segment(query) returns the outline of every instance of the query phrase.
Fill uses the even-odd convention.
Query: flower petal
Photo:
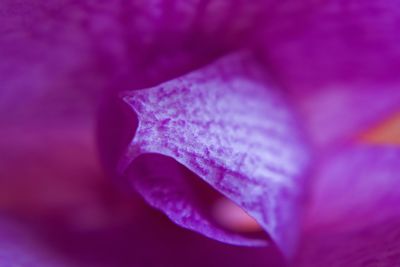
[[[266,265],[277,266],[285,266],[281,257],[272,247],[264,248],[249,248],[230,246],[201,236],[176,226],[157,212],[148,208],[142,201],[135,199],[139,205],[129,211],[135,216],[124,224],[117,227],[108,227],[82,231],[76,229],[66,228],[59,222],[39,225],[28,221],[23,222],[1,216],[0,222],[0,266],[46,267],[51,266],[86,267],[84,266],[98,267],[121,266],[121,267],[152,266],[178,267],[191,266],[197,267],[240,266],[248,265],[256,267],[261,267]]]
[[[353,84],[339,88],[327,88],[301,95],[297,95],[293,98],[298,106],[299,112],[303,117],[304,121],[304,126],[307,128],[311,138],[317,147],[325,148],[335,144],[353,141],[361,141],[361,138],[364,133],[394,115],[399,111],[400,101],[400,91],[397,86],[387,87],[383,85],[379,86],[374,86],[366,85],[362,90]]]
[[[260,23],[267,10],[268,0],[256,0],[252,1],[238,0],[222,0],[218,1],[198,0],[154,0],[140,1],[133,2],[133,13],[128,16],[133,19],[129,30],[134,40],[130,49],[141,51],[136,53],[138,62],[137,68],[142,71],[143,86],[153,86],[158,82],[162,82],[208,62],[219,55],[233,48],[238,48],[251,42],[254,32],[260,27]],[[147,83],[143,77],[147,77]]]
[[[5,0],[0,2],[0,29],[1,33],[0,46],[0,72],[2,77],[0,95],[0,119],[8,118],[10,122],[18,118],[24,118],[28,120],[49,117],[56,118],[61,115],[76,115],[76,119],[82,117],[81,112],[93,112],[98,95],[104,90],[126,90],[136,87],[155,83],[188,71],[192,68],[205,63],[226,49],[232,48],[238,39],[245,40],[263,9],[259,7],[265,0],[259,0],[251,4],[243,0],[225,1],[164,1],[160,0],[142,1],[126,1],[79,3],[73,0],[44,2],[29,0],[17,1]],[[37,104],[31,110],[32,103]]]
[[[304,183],[303,174],[308,161],[308,153],[294,117],[279,92],[272,85],[251,55],[244,53],[224,58],[205,68],[152,88],[124,93],[123,99],[137,114],[139,123],[135,135],[119,165],[121,171],[125,171],[137,189],[151,205],[164,211],[173,221],[182,226],[202,233],[207,236],[229,243],[247,245],[260,245],[257,239],[239,236],[215,225],[210,217],[202,213],[201,205],[195,200],[189,185],[198,176],[214,188],[237,204],[261,225],[287,255],[293,252],[297,229],[297,215],[299,211]],[[132,165],[134,170],[126,168],[136,159],[145,161],[151,167],[146,169],[142,164]],[[115,127],[106,124],[101,131],[112,131]],[[172,164],[172,158],[188,169],[184,172],[179,164]],[[128,127],[134,127],[135,121],[127,121]]]
[[[317,146],[324,147],[342,139],[348,140],[383,119],[400,104],[399,76],[396,70],[400,68],[400,49],[397,45],[400,41],[400,11],[397,1],[352,0],[348,1],[337,0],[319,1],[309,0],[298,2],[289,0],[273,6],[270,11],[269,23],[260,37],[263,41],[261,47],[262,53],[276,79],[290,92],[294,94],[293,101],[299,103],[311,135]]]
[[[365,227],[356,228],[349,231],[339,233],[330,231],[329,227],[325,228],[323,234],[322,232],[315,234],[310,233],[304,237],[304,242],[302,243],[301,250],[294,266],[314,267],[323,266],[331,267],[336,266],[343,266],[362,267],[369,266],[373,267],[384,266],[398,266],[400,262],[400,243],[399,239],[400,231],[400,218],[396,217],[380,223]]]
[[[130,202],[130,196],[123,192],[105,176],[97,157],[94,134],[89,124],[77,126],[67,122],[63,125],[55,125],[51,128],[40,125],[28,127],[2,128],[0,143],[0,213],[5,212],[24,219],[34,219],[39,222],[54,221],[62,221],[66,227],[81,229],[91,229],[101,227],[105,225],[117,225],[133,216],[129,210],[136,204]]]
[[[270,22],[265,29],[264,40],[264,52],[275,73],[288,87],[303,91],[317,88],[330,87],[357,82],[362,83],[366,82],[376,84],[398,83],[400,78],[397,71],[400,67],[400,49],[397,45],[400,41],[400,11],[397,1],[351,0],[350,1],[338,0],[319,1],[309,0],[298,2],[289,0],[275,6],[271,13]]]
[[[400,210],[398,206],[400,199],[400,183],[399,174],[400,147],[359,145],[353,148],[339,151],[329,157],[317,172],[311,202],[311,206],[307,215],[306,225],[300,249],[295,266],[397,266],[400,262],[400,242],[398,237],[400,232]]]
[[[41,243],[39,237],[30,231],[29,227],[27,227],[22,223],[11,220],[3,216],[0,220],[0,266],[15,266],[28,267],[26,266],[35,267],[61,267],[72,266],[72,262],[67,259],[62,257]]]
[[[92,195],[86,187],[92,176],[95,184],[104,178],[96,168],[96,175],[87,175],[88,166],[97,165],[93,140],[94,114],[100,97],[105,90],[117,91],[136,87],[143,83],[152,83],[167,76],[187,71],[189,67],[200,63],[195,58],[201,58],[202,62],[210,59],[205,54],[216,54],[201,49],[207,40],[200,42],[191,38],[196,36],[190,26],[204,26],[204,35],[219,44],[220,49],[227,43],[226,38],[235,38],[244,34],[250,29],[254,15],[258,10],[242,1],[234,1],[241,6],[234,5],[229,1],[224,1],[220,7],[205,2],[169,1],[143,1],[78,3],[70,0],[45,2],[32,0],[13,1],[5,0],[0,2],[0,77],[0,157],[1,185],[1,207],[7,209],[7,204],[35,214],[38,210],[48,210],[48,206],[75,205],[76,198],[85,198],[83,193],[78,197],[67,192],[77,187],[88,195]],[[212,20],[233,21],[238,14],[244,14],[244,21],[231,22],[233,28],[218,26],[214,30]],[[164,24],[176,16],[186,21],[184,29],[173,29],[184,24]],[[162,24],[156,16],[154,6],[170,6],[160,16]],[[151,55],[146,49],[159,53],[146,60],[148,68],[144,68],[142,55]],[[158,47],[146,43],[146,30]],[[51,191],[41,194],[42,187],[57,184]],[[174,35],[163,36],[164,26]],[[180,51],[190,43],[198,47]],[[197,14],[198,6],[204,7],[204,14]],[[216,35],[222,36],[221,32],[226,30],[227,35],[218,39]],[[180,37],[179,41],[171,36]],[[169,65],[163,68],[158,65]]]
[[[308,222],[310,228],[321,227],[325,225],[331,225],[341,229],[354,227],[359,228],[363,225],[372,225],[394,216],[400,216],[400,212],[398,208],[398,203],[400,200],[400,192],[398,189],[400,185],[399,173],[400,151],[399,147],[383,146],[373,146],[362,145],[337,153],[333,155],[321,166],[316,175],[313,197],[311,207],[309,211]]]

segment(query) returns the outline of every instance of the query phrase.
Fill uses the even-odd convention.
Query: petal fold
[[[174,160],[239,206],[259,223],[287,256],[293,252],[297,237],[298,217],[305,182],[304,174],[308,161],[309,154],[297,121],[280,92],[266,76],[264,71],[250,54],[244,52],[223,58],[204,68],[152,88],[124,93],[123,100],[136,112],[138,119],[138,126],[134,137],[120,161],[119,169],[128,175],[137,189],[150,204],[165,212],[173,221],[182,226],[227,243],[246,245],[261,245],[257,239],[241,237],[213,224],[208,216],[201,214],[200,209],[188,191],[187,183],[191,176],[177,169],[169,169],[172,164],[164,164],[153,159],[149,164],[154,173],[146,175],[127,169],[132,162],[150,154],[159,154]],[[108,125],[103,131],[112,128]],[[133,120],[127,124],[134,124]]]

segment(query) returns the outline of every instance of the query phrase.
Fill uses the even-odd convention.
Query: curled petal
[[[30,0],[15,1],[5,0],[0,2],[0,130],[0,204],[1,208],[22,210],[34,213],[67,205],[66,210],[72,210],[69,205],[75,206],[79,199],[89,199],[94,190],[86,188],[88,181],[104,180],[100,170],[95,169],[96,175],[87,175],[88,166],[97,165],[93,129],[94,115],[99,97],[106,90],[118,91],[133,88],[142,83],[152,83],[156,80],[185,71],[190,67],[210,59],[206,55],[218,53],[202,50],[204,43],[212,39],[222,49],[231,39],[244,35],[250,29],[258,9],[244,1],[222,1],[220,6],[201,1],[122,1],[80,3],[71,0],[50,2]],[[202,29],[202,43],[193,32],[198,27]],[[77,193],[70,186],[80,188],[84,193]],[[43,194],[42,187],[53,187]],[[226,33],[225,37],[216,38],[222,31]],[[229,21],[229,30],[222,25]],[[164,31],[172,34],[167,36],[161,36]],[[212,22],[221,19],[217,26]],[[170,18],[174,18],[174,23],[168,23]],[[236,17],[245,18],[235,22]],[[91,202],[87,206],[97,206]],[[163,14],[154,11],[161,9]],[[181,23],[175,23],[178,17]],[[192,47],[201,43],[196,49]]]
[[[199,192],[198,182],[202,180],[239,206],[247,213],[253,217],[287,255],[293,252],[298,224],[297,216],[301,205],[304,181],[304,173],[308,160],[308,153],[295,118],[277,89],[271,83],[251,55],[243,53],[224,58],[207,67],[152,88],[124,93],[123,100],[137,113],[138,123],[135,135],[119,163],[119,170],[128,176],[138,190],[150,204],[163,211],[175,222],[184,227],[200,232],[207,236],[227,243],[256,246],[264,244],[262,240],[233,233],[216,224],[208,214],[209,208],[206,203],[210,197]],[[102,128],[102,132],[112,131],[116,128],[107,124]],[[135,120],[125,121],[125,127],[135,127]]]

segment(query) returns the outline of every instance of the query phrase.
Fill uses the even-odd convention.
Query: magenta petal
[[[262,50],[268,64],[278,80],[294,95],[293,100],[299,102],[312,137],[318,146],[329,145],[341,139],[347,139],[377,122],[400,105],[399,75],[397,70],[400,69],[400,10],[397,1],[351,0],[346,1],[338,0],[317,1],[307,0],[303,1],[285,1],[272,7],[269,23],[264,32]]]
[[[253,33],[261,26],[259,22],[267,11],[268,0],[255,0],[251,1],[241,0],[222,0],[218,1],[198,0],[150,0],[148,1],[132,1],[132,11],[123,15],[130,24],[128,28],[130,44],[128,56],[134,53],[137,61],[136,67],[140,74],[137,78],[143,81],[144,86],[152,86],[157,82],[165,81],[207,62],[233,48],[241,47],[251,41]],[[131,78],[133,73],[127,73]]]
[[[185,72],[238,45],[238,40],[247,40],[257,21],[264,12],[265,0],[248,1],[240,0],[207,1],[189,0],[165,1],[161,0],[139,1],[130,0],[122,3],[117,1],[79,3],[72,0],[55,0],[50,2],[30,0],[5,0],[0,2],[0,74],[2,78],[0,85],[0,118],[14,120],[21,117],[35,120],[44,116],[55,118],[66,114],[82,118],[82,112],[92,112],[97,95],[105,89],[118,90],[125,90],[140,86],[156,83]],[[30,109],[32,103],[36,103],[35,109]]]
[[[124,172],[134,159],[145,161],[144,157],[150,165],[150,171],[145,175],[143,164],[139,164],[135,171],[130,170],[127,174],[131,177],[135,186],[150,204],[164,211],[173,221],[182,226],[227,243],[247,245],[259,245],[263,243],[258,240],[234,234],[214,224],[208,216],[204,215],[189,188],[191,177],[189,170],[242,208],[262,226],[286,254],[292,254],[296,242],[297,220],[304,182],[303,173],[308,161],[308,155],[295,119],[279,93],[264,76],[263,71],[249,54],[242,53],[224,58],[205,68],[153,88],[125,93],[123,99],[137,114],[139,122],[136,133],[120,163],[120,170]],[[169,162],[173,159],[188,168],[185,173],[176,163],[174,168]],[[113,131],[113,126],[108,125],[102,131]],[[129,124],[133,128],[135,123],[133,119]],[[118,136],[112,138],[117,142]]]
[[[298,266],[398,266],[400,262],[400,211],[399,207],[400,197],[400,181],[399,177],[400,165],[400,151],[399,147],[379,146],[372,147],[366,146],[360,146],[332,155],[320,169],[317,175],[312,202],[307,221],[306,228],[298,258]]]
[[[394,216],[400,216],[400,212],[398,205],[400,198],[400,181],[399,177],[400,165],[400,149],[397,147],[383,146],[360,146],[337,153],[328,158],[318,171],[314,185],[312,204],[309,211],[308,218],[308,229],[329,225],[333,228],[345,229],[346,228],[359,228],[365,225],[372,225]]]
[[[308,129],[311,138],[317,147],[326,147],[330,145],[351,141],[359,137],[365,131],[380,124],[386,119],[395,114],[400,106],[400,91],[397,86],[379,85],[374,86],[368,85],[363,86],[354,84],[336,88],[326,88],[307,93],[295,94],[294,101],[298,106],[299,112],[303,117],[304,126]]]
[[[265,31],[264,51],[269,62],[277,75],[289,87],[295,87],[301,90],[306,90],[330,86],[339,86],[343,83],[356,82],[373,82],[377,84],[399,82],[398,68],[400,70],[400,49],[398,45],[400,41],[400,10],[397,1],[353,0],[346,1],[340,0],[332,0],[322,1],[306,0],[301,2],[295,1],[287,1],[278,5],[271,11],[270,23]]]
[[[5,267],[13,266],[30,267],[108,267],[112,266],[125,267],[145,267],[150,266],[179,267],[194,266],[192,267],[244,266],[261,267],[266,265],[273,266],[285,266],[279,254],[273,247],[263,248],[250,248],[231,246],[206,238],[176,226],[157,212],[146,207],[142,201],[138,200],[138,206],[129,210],[134,216],[124,224],[117,227],[108,227],[83,231],[67,229],[58,223],[40,225],[30,222],[12,220],[3,216],[0,220],[0,266]]]
[[[62,257],[49,248],[44,242],[42,242],[40,237],[34,233],[25,225],[19,222],[13,220],[7,219],[3,216],[0,220],[0,266],[5,267],[10,266],[33,267],[63,267],[72,266],[72,262],[67,259]]]
[[[400,266],[400,217],[396,217],[383,222],[366,227],[357,228],[350,231],[337,233],[326,227],[324,231],[317,234],[310,233],[305,235],[300,251],[294,266],[299,267],[314,267],[325,266],[329,267],[340,266],[365,267],[392,266]]]

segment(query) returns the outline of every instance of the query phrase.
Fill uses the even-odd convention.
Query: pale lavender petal
[[[4,0],[0,2],[0,142],[0,172],[6,173],[0,177],[2,206],[18,204],[19,209],[36,211],[47,208],[53,202],[72,205],[74,194],[66,195],[68,190],[88,183],[87,165],[95,165],[93,123],[98,100],[104,91],[109,90],[113,92],[133,88],[143,83],[153,83],[157,80],[186,71],[192,67],[208,60],[224,47],[229,45],[231,39],[248,34],[259,10],[245,1],[222,1],[220,6],[203,1],[119,1],[80,3],[73,1]],[[50,191],[42,195],[37,193],[48,183],[53,184],[58,179],[57,194]],[[197,35],[192,33],[198,26],[204,34]],[[168,23],[171,18],[179,18],[181,23]],[[96,178],[103,179],[100,170],[96,170]],[[230,22],[228,27],[222,27],[226,22]],[[145,67],[142,57],[146,54]],[[171,35],[165,36],[167,28]],[[220,47],[214,51],[214,45]],[[83,189],[89,195],[90,190]],[[182,51],[183,46],[188,50]],[[240,19],[236,22],[237,15]]]
[[[0,267],[6,267],[15,265],[27,267],[56,267],[60,266],[77,267],[102,267],[117,266],[126,267],[159,266],[171,267],[198,266],[243,266],[247,264],[259,267],[269,264],[279,266],[280,257],[273,247],[263,248],[252,248],[236,247],[220,243],[190,232],[174,225],[168,220],[156,212],[152,211],[133,195],[131,190],[122,190],[105,178],[96,160],[96,156],[89,131],[86,127],[63,129],[58,127],[51,132],[29,129],[6,132],[7,138],[0,141],[1,154],[0,173],[7,175],[0,178]],[[20,220],[7,219],[3,216],[7,212]]]
[[[252,248],[234,247],[211,240],[177,227],[157,212],[152,211],[139,200],[132,196],[131,190],[121,190],[102,175],[102,171],[96,160],[96,156],[89,131],[86,127],[65,129],[57,128],[51,132],[30,131],[33,130],[7,132],[6,139],[0,141],[0,148],[7,153],[1,155],[0,173],[8,175],[0,178],[0,267],[6,267],[16,265],[30,267],[56,267],[60,266],[77,267],[102,267],[117,266],[126,267],[159,266],[171,267],[190,266],[243,266],[247,264],[259,267],[269,264],[279,267],[279,256],[274,248]],[[20,220],[6,220],[3,215],[6,211]]]
[[[190,188],[191,180],[196,182],[197,176],[241,207],[259,223],[286,254],[292,254],[296,242],[297,218],[301,203],[304,180],[304,171],[308,161],[308,154],[296,121],[279,92],[265,76],[264,72],[250,54],[243,53],[224,58],[205,68],[152,88],[124,93],[123,99],[136,112],[139,121],[136,133],[120,163],[120,171],[125,171],[139,191],[150,204],[164,211],[173,221],[182,226],[202,233],[215,239],[233,244],[252,245],[261,245],[260,240],[232,233],[214,223],[204,208],[204,200],[195,197]],[[131,169],[126,168],[136,159],[151,165],[146,169],[143,164],[132,164]],[[101,131],[110,132],[114,131],[113,124],[105,124]],[[135,127],[135,120],[125,121],[125,127]],[[110,142],[118,143],[118,136],[115,136]]]

